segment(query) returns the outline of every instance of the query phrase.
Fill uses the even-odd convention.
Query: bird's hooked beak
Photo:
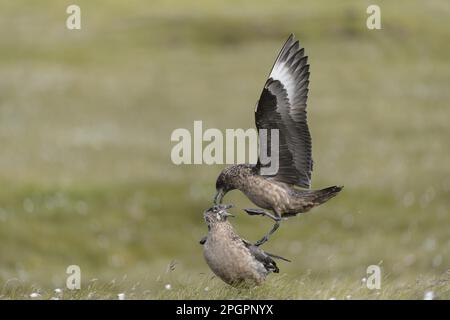
[[[235,206],[231,204],[228,205],[223,205],[223,210],[221,212],[222,215],[227,218],[230,217],[235,217],[235,216],[227,211],[225,211]]]
[[[216,192],[215,196],[214,197],[214,204],[217,205],[222,203],[222,200],[225,194],[226,193],[222,190],[224,189],[218,189]]]
[[[234,217],[232,218],[236,217],[232,214],[227,212],[225,213],[225,217],[229,218],[227,217]]]
[[[223,205],[225,204],[220,204],[218,205],[214,205],[212,208],[208,209],[208,212],[212,212],[225,219],[229,217],[233,217],[235,216],[227,211],[227,210],[234,207],[235,206],[231,204]]]

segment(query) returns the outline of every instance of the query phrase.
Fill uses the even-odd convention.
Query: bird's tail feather
[[[306,191],[306,194],[302,194],[302,196],[305,200],[305,198],[310,201],[316,206],[321,204],[336,196],[343,188],[343,186],[331,186],[333,187],[328,187],[320,190],[316,190]]]

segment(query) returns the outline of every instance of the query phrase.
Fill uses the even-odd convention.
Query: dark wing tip
[[[272,258],[279,259],[287,262],[291,262],[291,260],[285,258],[277,255],[266,252],[265,253]]]

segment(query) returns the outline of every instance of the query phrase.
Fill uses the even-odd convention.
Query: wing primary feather
[[[278,181],[306,188],[310,187],[313,164],[311,148],[311,136],[308,128],[306,107],[309,90],[309,83],[310,67],[304,48],[300,47],[299,41],[291,34],[278,54],[262,92],[255,111],[255,117],[257,129],[279,129],[279,171],[270,178]],[[266,145],[270,148],[271,144],[270,138]],[[270,155],[272,150],[268,150]],[[261,165],[258,161],[259,169]]]

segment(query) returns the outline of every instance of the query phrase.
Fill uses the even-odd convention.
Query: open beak
[[[227,211],[226,210],[233,207],[233,205],[225,205],[223,210],[221,212],[222,215],[227,218],[230,217],[235,217],[235,216]]]
[[[222,189],[218,189],[216,193],[214,199],[214,203],[215,205],[223,203],[222,202],[222,200],[224,196],[224,193]]]
[[[232,214],[227,212],[225,214],[226,217],[234,217],[232,218],[236,217]]]
[[[234,207],[234,205],[230,204],[226,205],[220,205],[221,209],[221,213],[224,217],[228,218],[229,217],[235,217],[235,216],[227,211],[229,209]]]

